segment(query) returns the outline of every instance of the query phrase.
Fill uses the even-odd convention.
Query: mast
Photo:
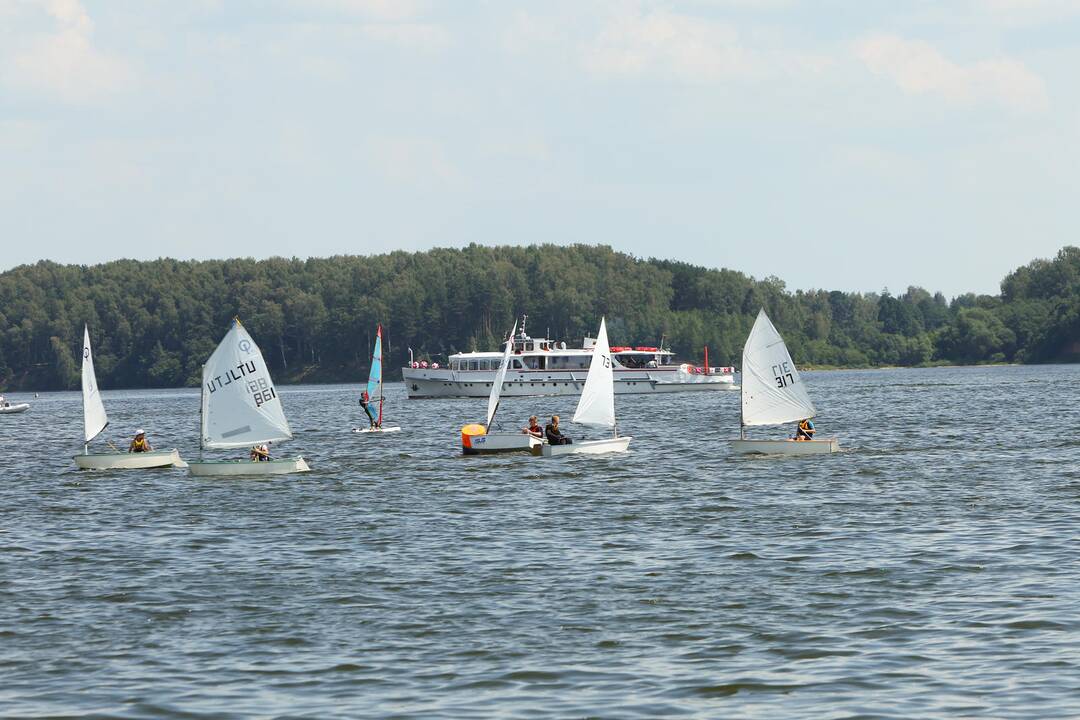
[[[206,388],[205,375],[205,362],[202,367],[203,372],[202,375],[200,399],[199,424],[199,439],[200,459],[204,448],[204,438],[205,434],[204,429],[204,413]]]

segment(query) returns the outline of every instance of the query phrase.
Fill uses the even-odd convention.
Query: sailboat
[[[366,391],[370,402],[374,402],[377,396],[378,402],[378,412],[376,427],[353,428],[354,433],[383,433],[398,432],[402,429],[398,426],[386,427],[382,425],[383,415],[384,393],[383,388],[382,333],[381,324],[378,324]]]
[[[547,457],[571,454],[597,454],[626,451],[632,438],[628,436],[619,437],[615,418],[613,366],[606,328],[605,318],[602,318],[585,384],[573,420],[577,424],[612,429],[613,437],[600,440],[578,441],[568,445],[557,445],[543,444],[542,455]]]
[[[740,439],[730,441],[735,453],[749,453],[795,455],[826,454],[840,451],[837,438],[814,439],[805,441],[760,439],[745,438],[745,428],[793,423],[814,417],[816,411],[784,342],[762,308],[744,346],[742,364]]]
[[[234,320],[229,330],[203,367],[201,398],[200,449],[233,449],[292,439],[292,434],[281,403],[260,350],[238,319]],[[257,475],[262,476],[307,472],[310,468],[302,456],[296,458],[255,462],[250,460],[196,461],[189,463],[189,474],[200,477]]]
[[[84,429],[84,448],[82,453],[72,457],[79,469],[139,469],[172,466],[182,468],[188,466],[181,460],[177,449],[132,453],[118,451],[94,453],[89,452],[89,443],[95,438],[108,426],[109,422],[97,384],[92,355],[88,327],[84,325],[84,336],[81,385],[82,389]]]
[[[516,332],[516,321],[506,341],[502,359],[493,381],[488,400],[486,420],[485,424],[467,424],[462,429],[461,434],[463,454],[469,455],[511,452],[531,452],[538,455],[542,440],[525,433],[491,433],[491,428],[500,404],[501,393],[510,359]]]

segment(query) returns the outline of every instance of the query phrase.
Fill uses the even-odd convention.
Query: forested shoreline
[[[236,315],[259,343],[278,383],[357,381],[365,377],[376,323],[385,326],[388,377],[397,377],[411,346],[418,357],[441,360],[454,351],[494,348],[517,316],[528,312],[533,335],[545,332],[576,346],[606,315],[612,344],[656,344],[661,339],[682,358],[699,360],[707,344],[711,364],[738,365],[742,345],[759,307],[765,307],[800,365],[859,367],[1000,362],[1080,361],[1080,247],[1064,247],[1053,260],[1035,260],[1004,277],[999,295],[964,295],[951,299],[915,286],[900,294],[787,289],[779,278],[756,279],[730,269],[710,269],[681,262],[636,258],[604,246],[470,246],[465,248],[311,259],[123,260],[91,266],[65,265],[44,261],[0,273],[0,388],[7,390],[50,390],[78,388],[83,323],[89,326],[102,388],[197,386],[201,367]]]

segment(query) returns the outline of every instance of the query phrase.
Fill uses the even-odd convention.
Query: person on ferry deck
[[[128,451],[130,453],[139,453],[152,451],[152,447],[146,438],[144,430],[140,428],[136,432],[135,436],[130,443]]]
[[[572,444],[572,439],[564,435],[559,428],[559,415],[551,416],[551,422],[544,427],[545,435],[550,445],[565,445]]]
[[[524,434],[530,435],[539,439],[543,439],[545,432],[543,428],[539,425],[537,416],[530,416],[529,421],[529,426],[521,431]]]

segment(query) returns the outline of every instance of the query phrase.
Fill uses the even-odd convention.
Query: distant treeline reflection
[[[376,323],[385,325],[388,375],[397,375],[411,345],[418,357],[440,360],[453,351],[495,348],[518,314],[528,312],[532,334],[547,334],[574,344],[595,331],[600,315],[606,315],[612,344],[656,344],[661,338],[682,357],[699,359],[708,344],[711,364],[739,365],[740,349],[759,307],[765,306],[799,364],[859,367],[934,363],[1037,362],[1080,359],[1080,248],[1066,247],[1052,260],[1037,260],[1012,272],[1001,282],[1001,295],[964,295],[951,300],[914,286],[899,295],[818,290],[789,292],[775,276],[758,281],[737,271],[708,269],[680,262],[638,259],[603,246],[472,247],[317,259],[237,259],[220,261],[126,260],[88,267],[42,262],[0,273],[0,386],[6,389],[58,389],[78,387],[83,323],[89,324],[99,380],[103,388],[198,385],[202,364],[237,315],[261,346],[277,381],[339,381],[365,378]]]

